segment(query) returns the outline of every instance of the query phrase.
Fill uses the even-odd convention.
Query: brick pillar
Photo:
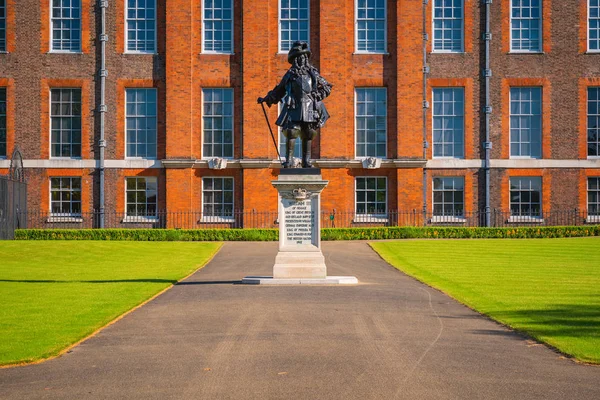
[[[197,45],[192,41],[194,29],[201,29],[193,23],[194,2],[187,0],[166,0],[166,119],[166,159],[193,159],[192,142],[193,135],[200,133],[193,130],[192,116],[194,112],[200,112],[199,105],[193,105],[193,94],[194,86],[192,82],[194,53],[198,51]],[[184,211],[192,211],[193,187],[192,183],[193,171],[190,167],[186,169],[166,169],[166,207],[169,212]]]
[[[243,40],[241,46],[243,55],[242,62],[242,77],[243,85],[242,89],[243,125],[243,145],[242,154],[243,158],[276,158],[275,151],[261,108],[257,101],[258,97],[265,96],[281,77],[274,78],[270,73],[273,55],[278,50],[269,48],[269,38],[271,34],[276,35],[276,31],[270,32],[277,27],[275,18],[275,24],[271,24],[269,1],[261,0],[247,0],[243,2],[242,19]],[[275,123],[277,105],[273,105],[269,114],[274,133],[277,134]],[[241,2],[235,2],[237,6]],[[245,203],[245,209],[249,208]]]
[[[330,97],[325,100],[326,106],[332,117],[321,130],[320,145],[320,158],[352,158],[354,153],[353,146],[354,139],[353,128],[353,113],[354,85],[351,79],[352,75],[352,54],[354,50],[353,28],[354,0],[340,0],[338,1],[320,1],[320,69],[321,74],[334,86]]]
[[[190,168],[184,169],[166,169],[166,203],[169,214],[167,223],[169,228],[190,227],[192,226],[177,226],[177,220],[172,213],[183,212],[188,213],[199,209],[198,205],[193,204],[194,194],[194,170]],[[182,224],[183,219],[179,218]]]
[[[278,198],[277,190],[272,186],[271,181],[276,180],[278,175],[276,171],[271,169],[244,169],[243,174],[244,185],[243,198],[245,216],[244,227],[261,227],[259,228],[271,227],[272,222],[277,218],[278,206]],[[257,215],[252,215],[253,210],[263,214]]]
[[[397,22],[398,36],[396,52],[397,56],[397,87],[398,107],[397,130],[398,134],[397,153],[399,158],[422,158],[422,99],[423,95],[422,84],[423,75],[422,70],[422,4],[407,0],[399,0],[397,8]],[[401,201],[398,206],[402,207]],[[419,183],[418,187],[423,186]]]

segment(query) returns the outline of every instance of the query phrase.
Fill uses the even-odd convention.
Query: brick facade
[[[257,98],[266,94],[280,79],[289,66],[286,53],[279,53],[278,0],[233,0],[233,53],[212,55],[202,51],[203,0],[156,0],[156,54],[135,54],[126,52],[125,0],[110,0],[106,13],[108,43],[106,47],[106,146],[105,204],[106,210],[125,211],[125,177],[153,176],[158,178],[158,209],[173,211],[202,210],[202,177],[233,177],[236,210],[277,211],[277,193],[270,183],[278,174],[277,156]],[[423,31],[433,38],[433,1],[424,7],[421,0],[387,0],[387,51],[376,54],[358,54],[355,50],[355,0],[310,0],[310,33],[311,61],[334,87],[331,96],[324,101],[332,117],[313,142],[313,159],[330,183],[322,195],[323,210],[353,211],[356,202],[355,177],[387,177],[387,210],[432,210],[432,178],[442,176],[464,176],[464,210],[470,212],[485,208],[485,184],[483,168],[485,132],[485,81],[481,74],[485,64],[483,34],[485,7],[479,0],[464,0],[464,53],[432,52],[432,40],[425,45],[429,70],[425,95],[423,91]],[[542,0],[541,53],[522,54],[510,52],[510,0],[491,4],[491,122],[491,208],[510,210],[509,179],[516,176],[542,176],[542,210],[587,208],[587,176],[600,176],[600,160],[587,156],[587,88],[600,86],[600,53],[587,52],[587,0],[568,5],[558,0]],[[7,0],[7,53],[0,55],[0,87],[7,87],[7,155],[18,145],[23,155],[29,184],[29,209],[49,209],[49,178],[55,176],[82,176],[82,210],[89,211],[99,208],[100,85],[99,81],[101,12],[96,0],[82,0],[81,52],[67,54],[50,52],[50,0]],[[432,109],[427,110],[426,139],[430,144],[423,159],[423,100],[432,104],[433,88],[464,87],[464,159],[433,158]],[[387,155],[380,169],[365,169],[355,155],[355,88],[387,88]],[[207,88],[233,88],[233,156],[224,170],[211,169],[203,152],[203,91]],[[510,157],[510,87],[542,87],[542,159],[515,159]],[[82,88],[82,157],[76,161],[50,158],[50,88]],[[157,160],[129,159],[125,158],[125,90],[129,88],[157,88]],[[267,110],[273,129],[277,113],[275,105]],[[0,174],[6,173],[9,161],[0,159]]]

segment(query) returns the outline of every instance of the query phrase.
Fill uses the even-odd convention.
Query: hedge
[[[328,241],[345,240],[415,239],[419,238],[438,239],[499,238],[552,238],[600,236],[600,226],[561,226],[555,227],[484,228],[480,227],[387,227],[365,228],[322,228],[322,240]],[[139,241],[278,241],[278,229],[207,229],[185,230],[163,229],[82,229],[78,230],[60,229],[29,229],[15,231],[15,239],[20,240],[116,240]]]

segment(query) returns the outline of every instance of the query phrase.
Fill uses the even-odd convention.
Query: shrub
[[[413,239],[419,238],[438,239],[499,238],[551,238],[600,236],[600,226],[564,226],[560,227],[525,227],[503,228],[465,227],[385,227],[363,228],[322,228],[321,236],[323,241],[352,240]],[[15,231],[15,239],[20,240],[116,240],[139,241],[278,241],[278,229],[201,229],[185,230],[163,229],[82,229],[78,230],[62,229],[29,229]]]

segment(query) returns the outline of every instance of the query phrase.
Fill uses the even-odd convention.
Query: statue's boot
[[[302,167],[305,168],[310,168],[313,166],[310,159],[311,157],[311,146],[312,140],[303,140],[302,143]]]
[[[284,169],[285,168],[289,168],[293,167],[293,160],[295,143],[296,139],[294,138],[288,138],[288,140],[286,144],[286,160],[283,164]]]

